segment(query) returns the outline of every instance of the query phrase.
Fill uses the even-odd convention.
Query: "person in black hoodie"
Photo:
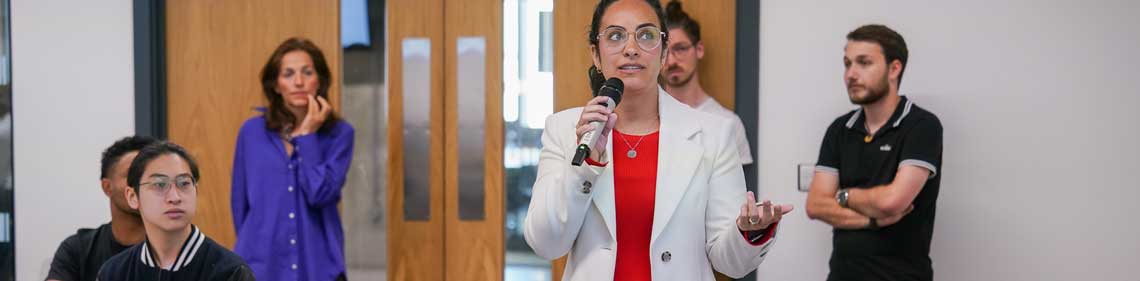
[[[125,195],[131,208],[137,209],[143,220],[146,236],[144,241],[111,258],[100,269],[98,280],[128,281],[133,280],[233,280],[239,281],[255,280],[252,272],[240,257],[207,237],[198,227],[190,223],[195,214],[198,188],[199,171],[194,159],[181,147],[171,142],[158,142],[142,149],[131,163],[127,180],[130,187]]]

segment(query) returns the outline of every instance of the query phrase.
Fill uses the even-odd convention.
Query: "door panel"
[[[445,227],[446,280],[503,280],[504,251],[503,212],[504,207],[502,93],[502,0],[445,0],[445,37],[446,139]],[[482,149],[482,155],[474,155],[469,151]]]
[[[389,196],[389,263],[388,280],[444,280],[444,207],[443,203],[444,171],[444,82],[443,0],[395,0],[387,2],[389,29],[388,37],[389,87]],[[413,116],[424,113],[430,121],[427,143],[405,143],[405,136],[409,130],[423,128],[405,128],[405,116]],[[405,164],[410,157],[428,160],[428,179],[405,178],[405,174],[414,175],[424,171],[405,171]],[[405,112],[405,99],[416,99],[421,102],[427,102],[428,112]],[[406,147],[411,145],[429,145],[428,154],[405,154]],[[405,77],[405,68],[422,68],[407,73],[422,73],[425,67],[429,77]],[[427,65],[421,65],[423,61],[405,61],[405,57],[417,54],[428,57]],[[410,191],[427,197],[425,202],[405,202],[406,198],[421,198],[425,197],[408,196]],[[419,210],[426,206],[426,221],[420,212],[409,214],[405,210]],[[416,89],[425,85],[404,85],[426,79],[427,89]],[[404,43],[408,40],[428,40],[427,45]],[[430,97],[405,96],[406,92],[426,93]],[[405,47],[426,48],[423,50],[405,50]]]

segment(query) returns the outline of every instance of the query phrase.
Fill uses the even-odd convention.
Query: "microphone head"
[[[615,108],[619,102],[620,103],[624,88],[624,84],[623,81],[617,78],[610,78],[606,80],[598,91],[598,95],[609,97],[613,100]]]

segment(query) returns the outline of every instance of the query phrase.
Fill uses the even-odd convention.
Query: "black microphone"
[[[589,156],[591,149],[589,146],[593,144],[598,136],[600,136],[607,122],[594,121],[589,123],[595,128],[583,134],[577,147],[576,152],[572,160],[571,164],[575,166],[581,166],[582,162]],[[623,81],[617,78],[608,78],[603,84],[597,92],[599,96],[609,97],[609,99],[598,104],[606,106],[611,111],[615,108],[620,101],[623,93],[624,85]]]

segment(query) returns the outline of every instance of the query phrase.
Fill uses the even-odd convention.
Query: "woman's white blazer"
[[[660,129],[656,187],[650,250],[651,267],[653,280],[714,280],[713,269],[736,279],[759,267],[776,237],[759,246],[752,246],[739,231],[735,221],[747,196],[744,177],[730,120],[692,109],[673,98],[663,90],[659,90]],[[582,107],[559,112],[548,117],[542,137],[542,148],[537,177],[524,226],[524,237],[539,256],[551,260],[570,254],[563,280],[613,280],[617,250],[621,247],[616,241],[616,219],[612,160],[606,167],[573,166],[569,163],[577,147],[575,129]],[[610,139],[607,151],[612,151],[614,140]]]

